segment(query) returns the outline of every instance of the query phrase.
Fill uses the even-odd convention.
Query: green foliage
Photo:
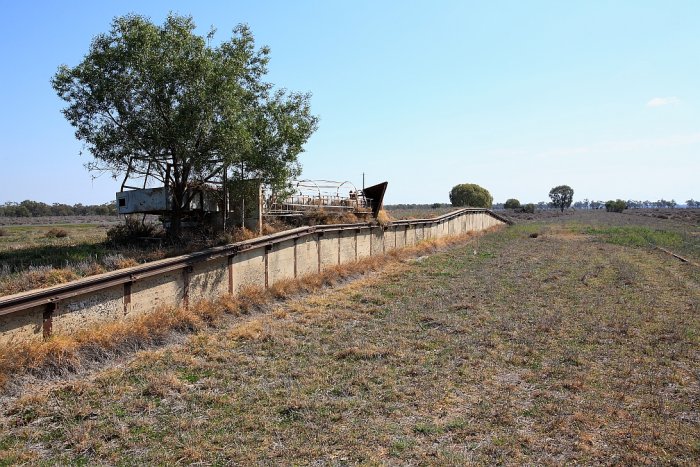
[[[474,207],[491,208],[493,199],[488,190],[476,184],[460,184],[453,187],[449,195],[450,201],[453,206],[465,206]]]
[[[553,207],[558,208],[563,212],[563,210],[571,206],[573,199],[574,190],[567,185],[561,185],[550,189],[549,196]]]
[[[243,24],[235,28],[231,39],[215,47],[208,46],[213,31],[206,37],[196,36],[193,18],[170,14],[161,27],[138,15],[126,15],[115,19],[109,32],[95,37],[84,60],[75,67],[61,66],[52,81],[53,88],[68,105],[62,112],[95,159],[90,169],[137,177],[145,174],[168,185],[173,193],[172,227],[174,235],[178,235],[181,218],[195,192],[187,187],[212,181],[229,169],[230,178],[257,178],[274,187],[280,187],[301,171],[297,159],[305,143],[316,128],[318,119],[310,113],[310,95],[273,90],[273,85],[262,80],[267,72],[269,50],[265,47],[256,49],[252,32]]]
[[[535,204],[531,203],[528,203],[524,205],[523,204],[520,210],[524,213],[534,213],[536,208]]]
[[[696,201],[692,198],[688,200],[685,203],[688,208],[700,208],[700,201]]]
[[[520,201],[512,198],[507,200],[504,204],[504,208],[507,209],[517,209],[521,207]]]
[[[610,200],[605,203],[605,207],[607,212],[615,212],[620,213],[627,209],[627,204],[624,200],[618,199],[616,201]]]

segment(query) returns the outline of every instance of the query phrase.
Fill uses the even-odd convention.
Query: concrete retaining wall
[[[123,279],[113,286],[115,273],[105,274],[105,286],[73,287],[76,292],[58,294],[66,289],[65,285],[39,291],[40,295],[48,297],[45,304],[7,311],[0,315],[0,345],[45,338],[54,333],[69,334],[89,326],[148,313],[160,306],[182,306],[203,299],[212,299],[227,293],[235,293],[245,286],[268,287],[279,281],[317,273],[327,268],[356,261],[369,256],[384,254],[394,249],[418,244],[422,241],[487,229],[506,222],[489,211],[469,211],[455,217],[428,221],[400,222],[384,227],[365,224],[319,227],[317,231],[305,231],[292,238],[270,236],[270,240],[257,239],[253,247],[241,251],[233,248],[219,255],[211,255],[162,271],[151,266],[150,272],[141,273],[146,267],[129,268],[134,271],[118,272]],[[16,302],[22,294],[9,297],[0,297],[0,313],[4,304]],[[93,283],[102,279],[94,276]],[[36,290],[25,294],[37,295]],[[50,295],[55,288],[55,297]]]

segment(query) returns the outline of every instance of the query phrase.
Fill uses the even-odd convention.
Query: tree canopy
[[[453,206],[463,206],[476,207],[491,208],[493,199],[489,191],[479,185],[466,183],[454,186],[450,192],[449,197]]]
[[[573,199],[574,190],[567,185],[561,185],[550,189],[549,196],[553,207],[558,208],[563,212],[563,210],[571,206]]]
[[[274,187],[280,187],[301,171],[297,159],[307,140],[316,129],[318,119],[310,113],[310,95],[279,90],[264,80],[269,59],[268,47],[256,48],[253,35],[247,26],[239,25],[233,30],[232,37],[216,46],[210,46],[214,31],[204,37],[194,34],[195,24],[192,18],[170,14],[161,27],[138,14],[114,18],[110,32],[95,36],[83,61],[75,67],[61,66],[51,81],[59,97],[68,103],[63,113],[95,160],[87,165],[92,170],[110,171],[115,177],[151,177],[170,187],[173,197],[173,224],[178,222],[192,195],[188,187],[207,183],[229,171],[231,177],[256,178]]]
[[[624,200],[619,199],[615,200],[610,200],[605,203],[605,207],[607,212],[613,212],[620,213],[627,209],[627,204]]]
[[[507,209],[517,209],[521,207],[521,202],[517,199],[512,198],[507,200],[504,204],[504,208]]]

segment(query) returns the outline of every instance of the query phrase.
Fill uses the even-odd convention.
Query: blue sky
[[[457,183],[477,183],[489,189],[497,202],[514,196],[524,202],[546,200],[550,187],[566,183],[575,189],[575,199],[700,199],[700,2],[636,1],[596,2],[524,1],[300,1],[160,1],[44,2],[0,0],[4,22],[0,34],[1,82],[0,99],[0,202],[32,199],[46,202],[99,203],[112,200],[119,183],[106,176],[93,180],[82,164],[89,160],[60,111],[63,105],[48,83],[60,64],[78,65],[94,36],[109,29],[113,17],[132,12],[146,15],[160,25],[169,11],[192,15],[202,35],[215,26],[218,40],[227,39],[236,23],[249,23],[258,44],[271,47],[269,81],[292,90],[313,92],[312,107],[321,123],[301,156],[304,178],[361,181],[364,171],[368,184],[388,180],[387,203],[448,202],[448,190]]]

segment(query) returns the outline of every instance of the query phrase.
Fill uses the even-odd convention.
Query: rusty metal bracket
[[[47,304],[43,313],[42,324],[42,330],[43,338],[46,339],[51,336],[52,332],[53,322],[52,324],[53,315],[57,308],[57,302],[51,302]]]

